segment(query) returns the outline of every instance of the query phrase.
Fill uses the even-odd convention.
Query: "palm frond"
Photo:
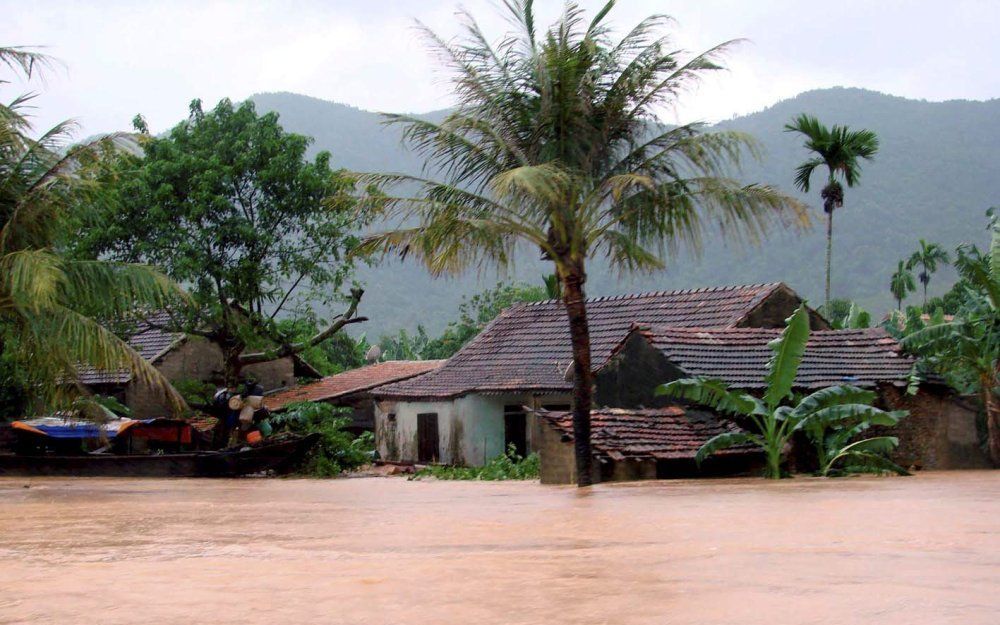
[[[763,406],[759,400],[751,395],[732,391],[720,380],[710,380],[698,378],[687,378],[673,381],[659,386],[655,390],[656,396],[665,396],[689,401],[695,404],[711,408],[724,413],[739,415],[746,415],[763,414]]]

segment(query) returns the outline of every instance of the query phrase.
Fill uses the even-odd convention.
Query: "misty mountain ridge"
[[[825,125],[840,124],[876,131],[882,144],[874,162],[864,162],[860,186],[846,191],[844,207],[834,212],[834,296],[854,299],[878,316],[894,305],[887,284],[898,260],[909,256],[921,238],[939,242],[949,249],[962,242],[987,243],[985,209],[1000,204],[1000,180],[996,165],[1000,157],[1000,100],[925,102],[854,88],[833,88],[808,91],[752,114],[723,121],[711,127],[746,132],[758,139],[764,153],[760,162],[745,162],[740,178],[746,181],[771,184],[804,200],[811,208],[813,228],[803,233],[777,229],[757,247],[722,240],[715,232],[706,236],[700,256],[687,251],[668,261],[668,268],[650,275],[616,276],[599,257],[589,263],[588,296],[601,296],[641,291],[783,281],[817,305],[822,300],[825,245],[825,221],[817,183],[808,197],[793,189],[794,168],[808,157],[800,136],[782,131],[785,124],[801,113],[816,115]],[[422,324],[435,334],[456,316],[461,297],[504,280],[516,279],[538,284],[552,268],[528,250],[508,274],[472,269],[461,277],[434,279],[416,262],[390,259],[373,267],[359,267],[357,276],[367,290],[361,309],[372,320],[357,330],[372,336]],[[259,112],[276,111],[285,130],[313,137],[312,151],[329,150],[332,165],[354,171],[420,173],[424,161],[400,143],[400,128],[383,125],[379,113],[292,93],[263,93],[251,97]],[[932,277],[930,294],[942,293],[955,276],[948,269]],[[439,120],[447,111],[436,111],[419,116]],[[918,303],[918,293],[908,301]]]

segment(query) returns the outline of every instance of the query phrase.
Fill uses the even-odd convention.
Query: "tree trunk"
[[[826,264],[825,287],[825,304],[824,309],[828,315],[831,297],[831,277],[832,255],[833,219],[833,208],[832,206],[827,209],[828,221],[827,219],[826,250]]]
[[[993,378],[987,377],[981,381],[981,391],[983,395],[984,404],[986,412],[987,440],[989,456],[991,461],[996,467],[1000,467],[1000,406],[998,406],[994,391],[995,380],[999,372],[995,372]]]
[[[592,475],[593,460],[591,446],[590,412],[592,407],[593,377],[591,367],[591,354],[585,302],[584,285],[586,278],[583,261],[574,263],[563,279],[563,299],[569,322],[572,346],[574,374],[573,395],[573,424],[577,483],[580,488],[593,484]]]

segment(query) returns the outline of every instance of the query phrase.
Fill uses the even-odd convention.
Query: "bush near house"
[[[325,403],[300,402],[290,405],[288,409],[269,418],[269,423],[275,432],[285,431],[300,434],[320,433],[321,438],[304,459],[296,472],[300,474],[316,477],[334,477],[346,470],[350,470],[371,462],[374,452],[374,437],[372,433],[366,432],[356,437],[343,429],[351,423],[350,409],[337,408]]]
[[[429,466],[417,472],[416,477],[432,477],[444,480],[482,480],[486,481],[525,480],[538,479],[540,474],[540,460],[537,453],[532,453],[525,457],[520,456],[512,443],[504,453],[499,455],[482,467]]]

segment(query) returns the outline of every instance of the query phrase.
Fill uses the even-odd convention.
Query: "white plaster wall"
[[[568,403],[568,397],[554,396],[533,397],[529,395],[477,395],[473,394],[446,401],[425,402],[421,401],[377,401],[375,405],[376,446],[382,458],[393,461],[412,462],[417,461],[417,414],[436,413],[438,417],[440,463],[479,466],[504,452],[504,405],[536,406],[551,404]],[[526,425],[529,452],[536,450],[533,440],[535,428],[530,416]],[[389,423],[388,416],[391,412],[396,415],[395,425]]]

